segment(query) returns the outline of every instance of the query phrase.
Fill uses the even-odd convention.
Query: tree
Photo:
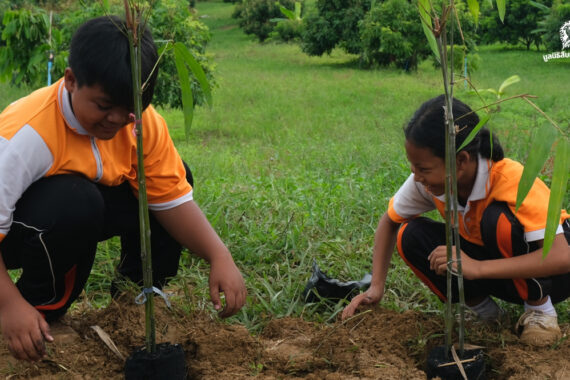
[[[528,51],[533,43],[538,48],[542,40],[542,35],[532,32],[538,28],[538,23],[542,17],[542,12],[532,5],[533,0],[510,0],[506,2],[506,12],[503,24],[494,8],[486,2],[483,3],[483,16],[481,19],[481,39],[483,43],[502,42],[513,45],[521,44],[525,45]],[[536,3],[542,4],[549,8],[552,4],[552,0],[535,0]]]
[[[360,54],[362,50],[359,30],[358,25],[363,20],[366,13],[370,10],[371,4],[371,0],[317,0],[316,6],[317,12],[309,14],[304,20],[305,28],[302,39],[302,50],[309,55],[316,56],[320,56],[325,53],[329,54],[337,46],[352,54]]]

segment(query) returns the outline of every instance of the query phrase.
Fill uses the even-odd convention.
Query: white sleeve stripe
[[[193,200],[193,191],[192,189],[189,193],[172,201],[161,203],[153,204],[149,204],[149,209],[153,211],[162,211],[166,210],[171,209],[182,204]]]
[[[525,233],[525,237],[528,242],[536,241],[545,239],[544,238],[545,233],[545,229],[539,229],[541,230],[530,231]],[[555,234],[559,234],[564,233],[564,231],[562,225],[558,225],[557,229]]]
[[[15,209],[16,202],[31,184],[44,176],[49,170],[53,162],[53,155],[40,135],[30,125],[24,125],[10,140],[0,137],[0,232],[5,234],[9,230],[12,220],[12,215]]]

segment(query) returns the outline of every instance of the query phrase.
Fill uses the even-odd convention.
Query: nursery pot
[[[182,380],[186,379],[186,367],[184,351],[179,344],[161,343],[156,345],[156,351],[151,353],[146,350],[146,347],[139,348],[126,360],[125,367],[125,380]]]
[[[453,359],[451,353],[446,354],[446,346],[437,346],[429,352],[427,360],[427,375],[428,379],[438,377],[444,380],[463,380],[464,378],[458,366]],[[465,371],[468,380],[481,380],[485,378],[485,366],[484,357],[482,349],[465,349],[462,356],[458,350],[457,354]]]

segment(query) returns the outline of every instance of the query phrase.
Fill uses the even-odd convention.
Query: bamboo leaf
[[[533,141],[533,149],[531,149],[524,168],[523,173],[518,186],[515,212],[517,211],[528,193],[546,160],[555,138],[556,138],[557,132],[550,124],[546,123],[542,127],[538,129]]]
[[[179,49],[174,48],[174,52],[175,64],[179,78],[182,98],[183,112],[184,116],[185,132],[186,139],[188,140],[190,134],[190,130],[193,118],[193,98],[188,71],[184,63],[184,59]]]
[[[478,20],[480,11],[479,4],[477,0],[467,0],[468,7],[470,11],[474,18],[476,24],[478,24]]]
[[[529,3],[531,5],[541,10],[546,12],[550,11],[550,8],[547,6],[543,4],[535,2],[535,1],[530,0]]]
[[[431,9],[429,0],[418,0],[418,4],[419,12],[423,30],[425,34],[431,49],[435,56],[438,62],[440,62],[440,56],[435,37],[432,31],[432,27],[431,18],[429,11]]]
[[[514,75],[503,81],[503,82],[499,88],[499,92],[498,90],[499,95],[503,94],[505,88],[511,85],[520,81],[520,77],[518,75]]]
[[[466,145],[470,143],[479,131],[480,129],[486,125],[490,118],[490,114],[486,114],[486,115],[482,117],[478,123],[466,138],[459,148],[457,148],[457,152],[461,151]]]
[[[200,64],[196,60],[185,45],[177,41],[174,45],[175,52],[178,52],[179,55],[189,67],[194,75],[198,81],[203,92],[206,100],[211,109],[213,102],[212,98],[211,89],[209,82]]]
[[[504,18],[506,11],[506,0],[496,0],[498,10],[500,19],[504,24]]]
[[[558,141],[555,153],[555,158],[550,198],[548,207],[547,218],[543,248],[543,259],[548,253],[553,243],[558,226],[560,222],[560,215],[563,201],[567,186],[570,164],[570,141],[562,137]]]

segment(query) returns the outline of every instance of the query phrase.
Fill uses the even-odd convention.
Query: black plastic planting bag
[[[429,352],[427,360],[427,375],[428,379],[437,378],[444,380],[463,380],[464,378],[455,362],[450,359],[451,355],[446,355],[446,346],[437,346]],[[458,351],[458,356],[461,362],[468,380],[481,380],[485,379],[485,366],[484,355],[482,349],[478,348],[476,349],[465,349],[462,357]]]
[[[342,282],[336,279],[332,279],[322,272],[315,261],[313,261],[312,268],[312,274],[303,292],[303,299],[307,302],[318,302],[321,298],[336,302],[341,299],[345,299],[349,300],[359,293],[360,290],[369,286],[371,281],[371,275],[367,274],[359,281]]]
[[[125,380],[183,380],[187,378],[184,352],[181,345],[176,344],[164,343],[156,344],[156,351],[152,353],[148,352],[145,346],[134,352],[127,360],[125,366]]]

